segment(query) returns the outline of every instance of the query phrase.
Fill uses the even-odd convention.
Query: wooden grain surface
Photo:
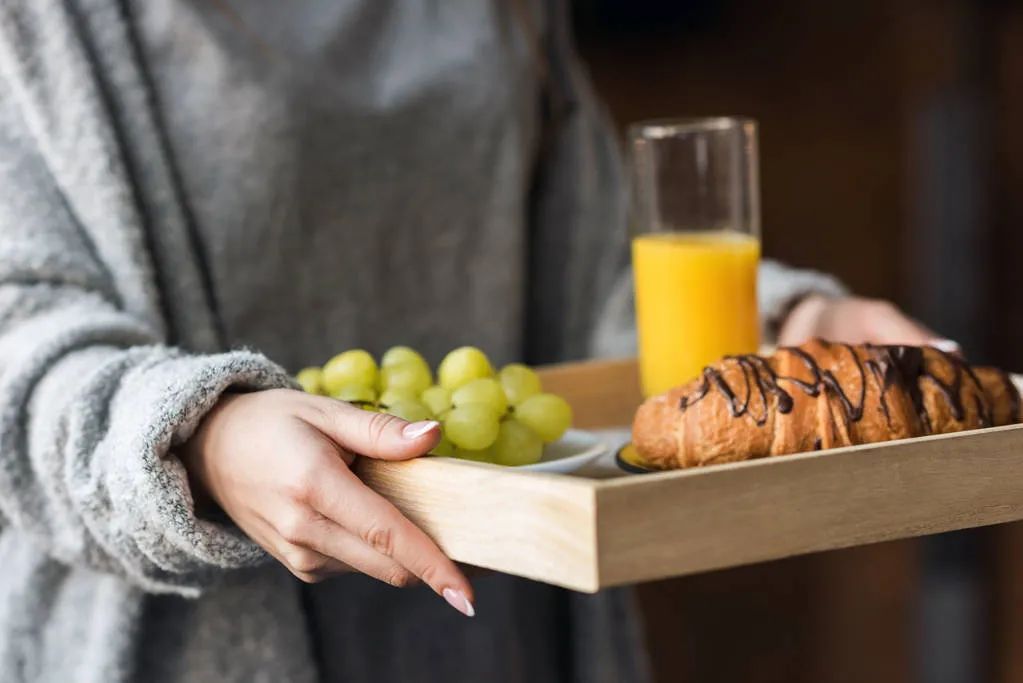
[[[636,582],[792,556],[806,553],[1023,519],[1023,493],[1018,484],[1023,468],[1023,425],[929,437],[708,468],[601,482],[597,494],[600,582],[602,586]]]
[[[567,475],[545,474],[428,457],[404,463],[365,461],[359,467],[365,480],[435,538],[452,559],[583,591],[748,564],[808,553],[1023,519],[1023,493],[1017,484],[1023,470],[1023,425],[680,471],[597,480]],[[639,397],[633,361],[614,361],[555,367],[543,373],[545,388],[563,394],[575,408],[577,426],[610,426],[630,417]]]
[[[401,511],[430,535],[451,558],[462,562],[592,593],[599,588],[597,579],[595,494],[592,481],[564,476],[510,471],[499,466],[431,458],[421,458],[401,463],[364,459],[358,465],[358,473],[368,485],[396,504]]]

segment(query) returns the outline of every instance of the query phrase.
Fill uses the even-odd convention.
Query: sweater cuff
[[[197,516],[185,468],[173,451],[188,439],[225,390],[250,391],[293,386],[293,382],[284,370],[259,354],[241,351],[205,356],[171,356],[129,370],[113,406],[111,433],[119,433],[137,457],[117,459],[118,470],[107,472],[113,521],[122,528],[113,530],[123,553],[133,559],[126,562],[136,581],[151,591],[197,595],[202,586],[215,581],[221,571],[253,566],[267,559],[266,553],[228,520],[221,522]]]

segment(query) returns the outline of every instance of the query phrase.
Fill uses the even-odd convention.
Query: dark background
[[[663,116],[737,114],[753,116],[760,121],[764,241],[766,256],[834,273],[859,294],[892,299],[931,326],[963,343],[971,358],[1023,371],[1023,305],[1018,296],[1023,280],[1023,2],[983,0],[677,0],[577,0],[574,10],[579,44],[598,89],[619,126],[638,119]],[[640,588],[660,681],[995,681],[1023,681],[1023,526],[1006,525],[990,529],[865,547],[653,584]]]

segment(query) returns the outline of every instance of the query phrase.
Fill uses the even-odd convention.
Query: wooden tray
[[[585,476],[536,473],[470,462],[424,458],[402,463],[363,460],[359,470],[366,481],[434,537],[454,560],[583,591],[763,561],[812,552],[1023,519],[1023,425],[897,441],[675,472],[595,478]],[[575,409],[577,428],[627,427],[640,400],[634,360],[569,364],[543,370],[544,387],[566,397]]]

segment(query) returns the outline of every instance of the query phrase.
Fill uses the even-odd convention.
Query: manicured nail
[[[947,353],[957,353],[961,351],[961,348],[959,344],[953,340],[949,339],[940,339],[931,341],[929,345],[937,349]]]
[[[402,434],[405,439],[413,440],[429,432],[439,425],[438,421],[429,420],[425,421],[420,421],[408,424],[403,429]]]
[[[449,588],[445,588],[442,592],[444,599],[454,608],[463,614],[468,617],[475,617],[475,612],[474,608],[471,603],[461,591]]]

